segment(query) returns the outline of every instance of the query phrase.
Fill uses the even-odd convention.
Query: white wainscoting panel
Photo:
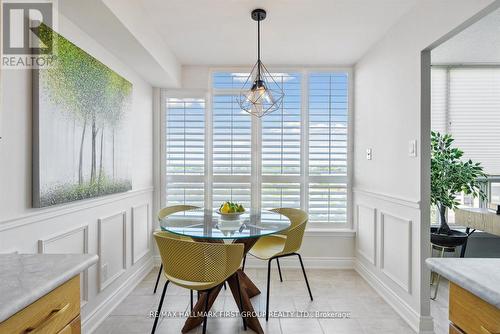
[[[83,226],[69,230],[38,240],[38,252],[42,254],[88,254],[88,225],[83,225]],[[80,286],[81,284],[81,305],[82,307],[88,302],[88,270],[85,270],[81,275]]]
[[[377,245],[376,241],[377,235],[377,228],[376,209],[363,205],[359,204],[356,206],[357,212],[357,236],[356,241],[358,254],[365,258],[369,262],[374,265],[376,265],[376,259],[377,255],[376,250]]]
[[[127,267],[126,254],[127,256],[126,247],[126,212],[124,211],[107,217],[98,219],[98,249],[99,261],[98,265],[99,291],[102,291],[125,272]]]
[[[132,225],[132,241],[131,245],[132,264],[134,264],[142,258],[149,252],[150,248],[150,242],[151,238],[150,233],[150,216],[149,203],[144,204],[132,207]]]
[[[382,211],[380,215],[381,237],[381,260],[380,265],[382,273],[402,288],[406,292],[411,293],[411,279],[412,249],[411,231],[412,225],[411,220],[399,217]]]

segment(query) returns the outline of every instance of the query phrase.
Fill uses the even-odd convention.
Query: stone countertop
[[[439,274],[487,302],[500,309],[500,258],[428,258],[426,261],[427,266],[433,271]]]
[[[0,254],[0,323],[37,300],[97,262],[99,256],[86,254]]]

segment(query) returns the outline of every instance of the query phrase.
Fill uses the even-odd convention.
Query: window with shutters
[[[274,72],[273,77],[286,93],[280,109],[260,119],[253,117],[240,109],[236,99],[248,73],[235,71],[216,71],[212,73],[207,96],[210,102],[205,105],[205,99],[171,97],[166,99],[166,113],[165,118],[166,146],[166,204],[181,203],[216,208],[225,201],[240,202],[246,207],[262,208],[293,207],[306,209],[310,215],[310,226],[349,227],[348,200],[350,191],[348,179],[349,103],[349,71],[301,71]]]

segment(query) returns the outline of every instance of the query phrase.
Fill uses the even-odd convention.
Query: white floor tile
[[[318,270],[308,269],[307,273],[315,301],[310,300],[301,269],[282,269],[284,282],[280,282],[276,267],[272,274],[270,302],[270,312],[325,311],[348,312],[351,318],[345,319],[317,318],[270,318],[267,323],[264,317],[259,319],[265,334],[324,333],[329,334],[373,334],[414,333],[389,305],[353,270]],[[153,323],[148,314],[157,309],[165,279],[161,278],[157,293],[153,295],[153,290],[158,268],[155,268],[113,312],[98,328],[94,333],[99,334],[121,334],[150,333]],[[189,290],[169,284],[162,311],[185,312],[189,310]],[[241,317],[208,318],[207,333],[228,334],[252,333],[251,329],[244,333]],[[245,272],[261,291],[261,294],[252,298],[252,303],[256,311],[264,312],[266,307],[266,288],[267,270],[250,268]],[[447,285],[444,281],[438,302],[432,302],[432,312],[438,321],[447,322]],[[230,291],[222,289],[211,311],[237,311],[238,309]],[[157,334],[180,333],[185,321],[183,318],[162,318],[157,329]],[[202,329],[200,325],[190,333],[201,333]],[[436,334],[445,334],[440,332],[442,326],[437,326]]]

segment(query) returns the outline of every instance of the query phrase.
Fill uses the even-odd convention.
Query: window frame
[[[353,230],[352,207],[353,143],[354,117],[353,112],[354,80],[353,67],[269,67],[270,72],[288,72],[300,74],[301,78],[301,106],[300,111],[301,151],[300,158],[301,162],[299,175],[262,175],[262,145],[258,144],[262,135],[262,127],[256,118],[252,117],[251,123],[252,139],[251,175],[213,175],[213,96],[239,93],[239,89],[213,89],[213,75],[217,72],[248,72],[249,67],[208,67],[208,74],[207,90],[193,89],[161,89],[160,96],[160,173],[160,206],[165,204],[167,180],[176,179],[182,180],[183,176],[166,176],[166,145],[165,141],[166,135],[165,123],[166,113],[166,102],[168,98],[205,98],[205,174],[203,178],[205,186],[205,206],[213,210],[213,183],[249,183],[251,188],[251,201],[253,207],[260,208],[262,201],[262,183],[299,183],[301,209],[307,210],[308,206],[309,183],[328,183],[345,182],[347,190],[346,223],[308,222],[308,231]],[[325,175],[319,175],[309,176],[309,167],[308,163],[309,153],[309,111],[309,73],[330,73],[333,72],[342,72],[348,75],[348,89],[347,162],[347,176]]]

